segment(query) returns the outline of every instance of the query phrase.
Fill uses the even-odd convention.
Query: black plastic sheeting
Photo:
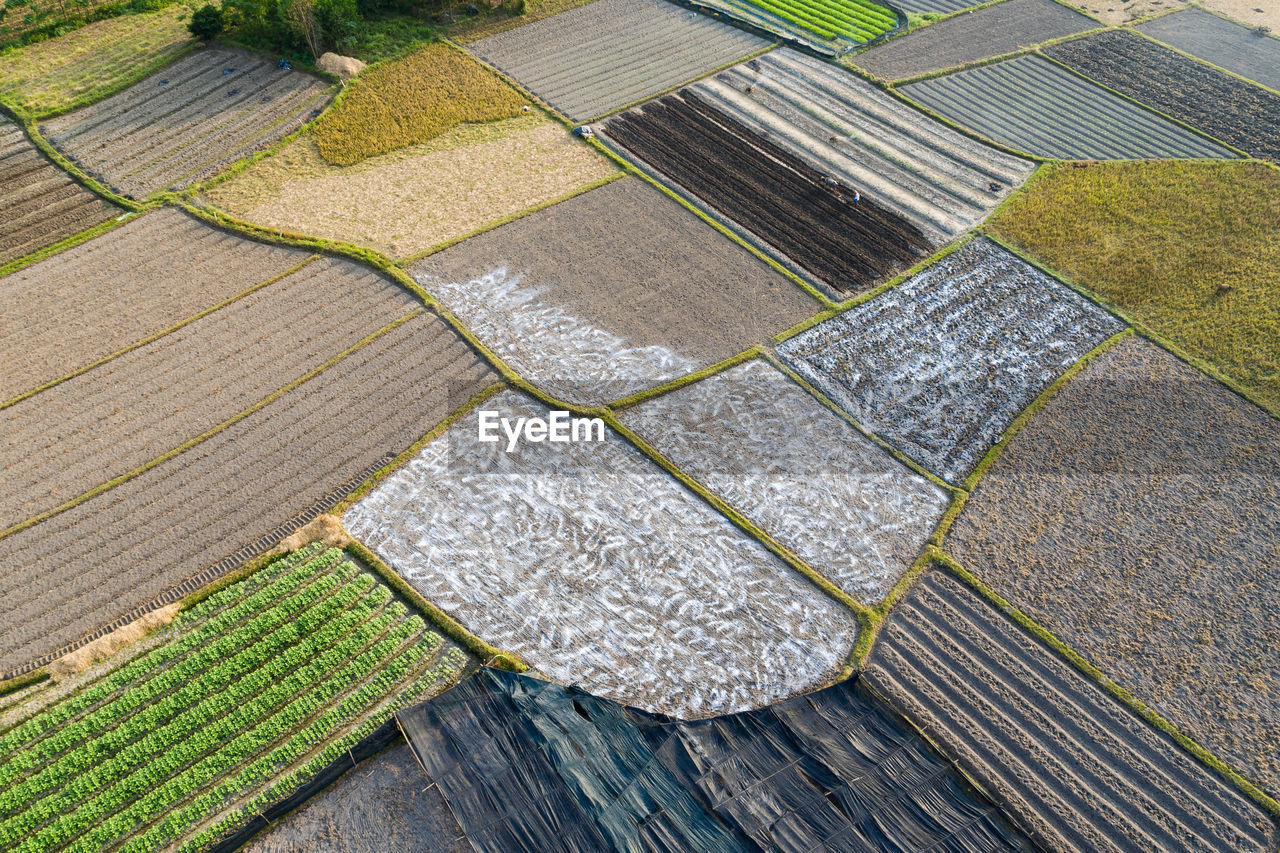
[[[487,668],[445,694],[398,714],[399,722],[431,782],[437,785],[473,848],[481,852],[618,850],[654,853],[669,851],[919,851],[969,853],[1034,849],[993,806],[965,784],[952,768],[854,680],[759,710],[700,721],[678,722],[517,674]]]

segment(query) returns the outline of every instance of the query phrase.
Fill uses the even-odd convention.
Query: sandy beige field
[[[1242,23],[1252,26],[1265,26],[1280,34],[1280,4],[1272,0],[1202,0],[1205,8],[1224,14]]]

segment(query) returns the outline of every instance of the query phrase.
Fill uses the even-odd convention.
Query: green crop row
[[[886,11],[882,14],[868,5],[853,7],[846,5],[822,1],[812,3],[801,0],[747,0],[789,22],[827,38],[842,36],[861,41],[868,41],[893,28],[897,23],[896,18]]]
[[[896,16],[871,4],[856,2],[851,3],[844,0],[812,0],[802,5],[814,16],[838,22],[842,22],[855,27],[862,27],[878,33],[892,28],[897,22]]]

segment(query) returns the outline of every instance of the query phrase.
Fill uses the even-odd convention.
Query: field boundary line
[[[353,537],[344,550],[351,556],[364,563],[389,587],[440,629],[451,639],[478,656],[485,665],[494,666],[514,672],[522,672],[530,668],[519,655],[496,648],[472,632],[451,616],[425,598],[372,550]]]
[[[1164,49],[1181,56],[1195,63],[1212,69],[1275,95],[1280,97],[1280,91],[1270,86],[1218,65],[1209,60],[1171,45],[1135,28],[1130,25],[1123,29]]]
[[[0,685],[37,671],[61,657],[137,620],[151,611],[175,602],[179,603],[180,611],[188,609],[223,588],[265,567],[286,554],[271,555],[265,553],[289,535],[323,513],[328,506],[359,485],[369,474],[363,473],[332,490],[301,512],[231,555],[165,590],[149,601],[135,608],[108,624],[52,652],[40,656],[9,671]]]
[[[1101,33],[1115,28],[1101,25],[1089,29],[1052,38],[1002,54],[970,61],[953,66],[906,77],[892,79],[888,84],[894,86],[903,86],[982,67],[1017,58],[1033,53],[1043,48],[1079,38]],[[1001,0],[1002,3],[1010,0]],[[1048,0],[1049,3],[1057,0]]]
[[[1234,24],[1256,31],[1256,27],[1244,23],[1214,9],[1206,7],[1201,0],[1188,0],[1186,5],[1167,10],[1158,14],[1154,14],[1145,19],[1139,19],[1129,24],[1143,23],[1187,8],[1194,8]],[[1280,40],[1280,34],[1274,33],[1259,34],[1273,39]]]
[[[946,12],[905,12],[908,22],[907,26],[894,33],[891,37],[877,43],[859,47],[840,56],[836,64],[853,61],[853,57],[890,42],[900,40],[917,31],[967,13],[1002,4],[1009,0],[983,0],[983,2]]]
[[[93,104],[115,95],[185,57],[202,46],[193,35],[188,45],[170,56],[156,59],[124,78],[115,88],[93,96],[88,92],[59,107],[48,110],[27,110],[35,122],[49,120]]]
[[[937,264],[973,240],[977,232],[971,229],[937,249],[933,254],[919,261],[911,267],[879,284],[838,304],[836,313],[832,316],[838,316],[871,300],[895,288]]]
[[[160,330],[94,361],[0,403],[0,411],[116,359],[126,354],[156,341],[190,324],[230,305],[299,271],[320,258],[320,255],[313,255],[299,263],[228,298],[183,319],[164,329]]]
[[[1028,153],[991,139],[937,112],[917,101],[895,87],[880,83],[872,77],[871,82],[876,82],[883,90],[926,117],[974,141],[1000,152],[1035,163],[1043,163],[1055,159]]]
[[[915,473],[943,488],[951,495],[964,490],[960,487],[954,486],[921,465],[874,432],[868,429],[849,413],[845,411],[820,390],[786,364],[772,350],[766,349],[761,353],[764,359],[798,385],[807,393],[850,425],[865,437]]]
[[[1275,819],[1280,818],[1280,804],[1258,788],[1240,773],[1196,741],[1185,735],[1175,726],[1097,668],[1078,652],[1004,598],[944,551],[935,548],[934,563],[971,588],[991,605],[1088,679],[1102,688],[1129,711],[1162,734],[1170,738],[1180,747]]]
[[[1114,89],[1083,72],[1042,52],[1038,52],[1037,56],[1055,65],[1089,84],[1109,93],[1198,137],[1231,152],[1241,159],[1257,159],[1248,153],[1163,112],[1148,104]]]
[[[1,540],[73,508],[117,486],[129,481],[199,445],[274,402],[278,399],[399,326],[424,313],[426,309],[415,307],[402,316],[363,338],[343,351],[333,356],[277,389],[247,408],[174,448],[131,470],[93,488],[79,496],[0,531]]]
[[[764,345],[757,345],[728,358],[694,372],[608,403],[607,407],[615,413],[648,401],[728,370],[732,368],[762,355],[764,350]]]
[[[1047,275],[1051,276],[1134,329],[1137,333],[1185,363],[1221,384],[1237,395],[1280,421],[1280,406],[1267,403],[1253,391],[1206,359],[1193,354],[1183,346],[1147,324],[1133,317],[1128,311],[1105,300],[1065,273],[1040,261],[1028,252],[1005,238],[985,224],[979,228],[984,236]],[[1263,161],[1226,161],[1218,160],[1212,162],[1250,162],[1255,163]],[[1280,163],[1274,166],[1280,170]]]
[[[22,674],[13,676],[0,680],[0,697],[7,696],[23,689],[49,680],[50,676],[47,671],[40,669],[34,669]]]
[[[108,232],[122,225],[139,212],[126,209],[120,216],[113,217],[107,221],[75,234],[65,237],[54,243],[0,265],[0,277],[16,272]]]

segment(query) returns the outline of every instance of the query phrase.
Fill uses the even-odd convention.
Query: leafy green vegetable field
[[[177,844],[197,850],[240,824],[265,803],[284,795],[386,719],[397,706],[435,693],[457,680],[466,662],[465,654],[430,631],[371,574],[361,571],[338,550],[312,545],[218,592],[179,616],[161,635],[161,642],[9,728],[0,738],[0,849],[22,851],[119,849],[142,852]]]
[[[893,29],[898,23],[895,12],[870,0],[727,0],[727,5],[749,11],[752,7],[784,22],[782,29],[798,28],[828,40],[848,40],[863,44]]]

